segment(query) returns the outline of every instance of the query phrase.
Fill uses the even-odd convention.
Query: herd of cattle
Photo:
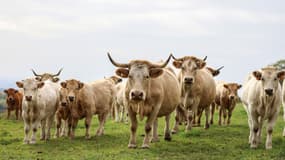
[[[56,74],[44,73],[46,74],[38,74],[32,70],[35,77],[16,82],[19,90],[10,88],[4,91],[7,95],[8,119],[11,111],[15,110],[17,120],[21,114],[24,124],[24,144],[32,144],[36,142],[36,133],[39,127],[42,129],[41,134],[41,140],[49,140],[51,135],[49,130],[56,119],[56,132],[55,137],[64,136],[68,136],[73,139],[78,121],[84,118],[85,122],[86,132],[85,137],[90,140],[90,128],[93,115],[98,115],[99,126],[95,135],[99,136],[104,134],[104,125],[108,115],[113,115],[116,121],[125,121],[130,120],[130,138],[128,148],[137,148],[136,133],[138,125],[137,116],[142,121],[144,117],[148,117],[145,124],[145,136],[143,141],[142,148],[149,148],[150,142],[155,142],[159,141],[157,130],[158,126],[158,117],[165,117],[165,121],[164,140],[171,141],[171,135],[179,132],[179,125],[186,124],[186,131],[190,131],[193,125],[200,125],[200,121],[203,111],[206,113],[205,129],[208,129],[213,122],[213,117],[215,109],[219,109],[219,116],[218,125],[230,124],[232,113],[239,98],[237,92],[242,86],[237,83],[215,82],[214,77],[218,75],[223,67],[216,69],[206,66],[206,58],[202,59],[192,56],[187,56],[180,58],[176,58],[171,54],[165,62],[154,63],[143,60],[133,60],[128,63],[119,63],[113,60],[108,52],[108,57],[111,63],[117,68],[115,72],[117,76],[106,78],[89,83],[84,83],[78,80],[72,79],[66,80],[59,83],[59,76],[62,69]],[[251,148],[256,148],[261,140],[261,132],[264,121],[267,120],[267,130],[266,149],[272,149],[272,134],[274,125],[279,113],[282,101],[285,103],[285,80],[283,83],[283,90],[280,82],[285,78],[285,71],[280,71],[273,67],[267,67],[250,73],[243,85],[243,94],[241,99],[248,116],[248,124],[250,129],[249,142]],[[170,115],[175,111],[175,126],[170,131]],[[179,70],[178,75],[173,69],[166,66],[172,58],[173,60],[173,66]],[[285,127],[282,135],[285,136]],[[285,119],[285,106],[284,108],[284,121]],[[31,136],[29,136],[30,129],[32,132]],[[120,78],[126,78],[125,82]],[[125,115],[129,115],[127,119]]]

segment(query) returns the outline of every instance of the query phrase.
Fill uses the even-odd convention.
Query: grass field
[[[95,130],[98,125],[97,117],[93,119],[91,130],[92,140],[85,140],[84,136],[85,130],[83,122],[81,120],[76,132],[76,137],[73,141],[67,138],[51,139],[49,142],[39,141],[35,145],[23,145],[23,139],[24,135],[23,128],[23,122],[14,120],[6,120],[6,115],[1,115],[0,124],[0,159],[44,159],[57,159],[61,160],[66,159],[73,159],[77,160],[82,159],[117,159],[138,159],[154,159],[159,160],[172,159],[211,159],[226,160],[231,159],[244,160],[252,160],[285,159],[285,139],[282,135],[282,130],[285,124],[280,113],[278,121],[274,129],[273,136],[273,150],[265,150],[265,128],[263,132],[262,142],[257,149],[250,149],[248,143],[247,144],[249,131],[247,121],[247,117],[242,105],[238,105],[233,114],[231,126],[217,126],[217,112],[215,116],[215,124],[211,126],[209,130],[204,130],[203,127],[196,127],[188,133],[183,132],[184,126],[180,127],[181,131],[177,135],[173,135],[171,143],[164,141],[162,136],[160,136],[160,142],[151,144],[151,148],[147,150],[143,149],[127,149],[129,137],[129,125],[120,123],[116,123],[111,120],[108,121],[105,127],[105,134],[101,137],[95,137]],[[137,141],[139,147],[142,143],[143,137],[140,135],[144,134],[143,128],[143,122],[140,122]],[[164,119],[159,119],[159,134],[163,135]],[[174,120],[174,116],[172,116],[172,127]],[[53,127],[52,133],[55,132]],[[39,131],[37,138],[39,139]]]

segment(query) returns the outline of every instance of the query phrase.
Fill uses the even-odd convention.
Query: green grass
[[[241,105],[238,105],[233,114],[231,126],[217,126],[217,112],[215,116],[215,124],[208,130],[204,130],[203,127],[195,127],[188,134],[183,131],[184,127],[180,126],[181,131],[177,135],[173,135],[171,143],[164,141],[162,135],[159,142],[151,144],[151,148],[147,150],[143,149],[127,149],[129,137],[129,125],[118,123],[108,120],[105,127],[105,134],[101,137],[94,137],[98,124],[97,117],[93,119],[91,130],[92,140],[85,140],[84,136],[85,132],[83,121],[81,121],[76,131],[76,137],[73,141],[66,138],[52,139],[48,142],[38,141],[36,145],[24,145],[23,140],[24,134],[22,121],[10,120],[6,120],[6,113],[0,117],[0,159],[52,159],[54,160],[73,159],[77,160],[82,159],[117,159],[148,159],[162,160],[167,159],[204,159],[208,160],[213,159],[224,159],[251,160],[285,159],[285,139],[282,135],[282,131],[285,124],[280,114],[273,133],[273,150],[265,150],[265,128],[263,132],[262,142],[257,149],[250,149],[247,142],[249,132],[246,113]],[[144,134],[143,127],[144,122],[140,122],[137,138],[138,146],[141,146],[143,138],[141,135]],[[159,134],[163,135],[164,123],[164,119],[159,119]],[[173,115],[171,122],[173,127],[174,119]],[[52,133],[55,132],[53,127]],[[37,138],[39,139],[39,131]]]

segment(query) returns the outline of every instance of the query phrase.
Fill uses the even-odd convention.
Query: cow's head
[[[117,84],[123,81],[122,80],[120,77],[116,76],[112,76],[108,78],[113,81],[114,84]]]
[[[34,79],[30,78],[28,79],[23,80],[20,82],[21,81],[16,82],[16,83],[19,88],[23,88],[24,93],[24,97],[26,100],[26,101],[30,102],[36,99],[34,98],[37,97],[38,91],[38,89],[42,88],[44,86],[44,82],[40,82]]]
[[[17,96],[18,90],[11,88],[5,90],[4,91],[7,95],[6,99],[9,103],[14,104],[16,99],[17,99]]]
[[[174,60],[173,63],[173,64],[176,68],[181,70],[182,77],[181,78],[182,83],[187,86],[190,86],[195,83],[195,79],[197,72],[197,71],[202,69],[206,66],[206,62],[204,61],[207,58],[204,58],[204,60],[197,58],[192,56],[187,56],[178,59],[173,56],[172,56]]]
[[[65,108],[66,107],[68,106],[68,92],[66,88],[61,88],[59,94],[60,92],[60,105]]]
[[[236,100],[238,97],[238,91],[242,86],[242,85],[235,83],[227,83],[222,86],[227,90],[228,95],[227,93],[229,99],[232,100]]]
[[[38,74],[32,69],[33,74],[37,77],[35,79],[39,81],[44,81],[49,80],[56,83],[57,82],[60,80],[58,77],[60,74],[63,68],[62,68],[58,71],[59,72],[55,74],[47,73],[42,74]]]
[[[259,81],[261,82],[262,86],[264,91],[267,96],[272,96],[278,88],[279,82],[279,80],[283,80],[285,76],[285,71],[279,71],[275,68],[271,67],[266,67],[268,68],[263,68],[259,71],[255,71],[252,73],[255,78]]]
[[[224,66],[219,67],[221,68],[215,69],[211,67],[206,67],[206,68],[213,76],[214,77],[219,75],[220,74],[220,70],[224,68]]]
[[[63,89],[66,89],[67,95],[68,96],[66,96],[69,103],[73,103],[77,101],[78,95],[80,90],[83,88],[84,85],[85,84],[77,80],[73,79],[70,80],[65,80],[67,81],[63,82],[60,83]]]
[[[166,61],[160,64],[155,64],[147,61],[139,60],[134,60],[129,62],[131,63],[124,64],[116,62],[112,59],[109,53],[108,54],[109,59],[114,66],[119,67],[116,71],[117,75],[123,78],[128,78],[127,83],[126,97],[131,101],[136,102],[144,101],[146,98],[146,96],[150,86],[150,81],[152,78],[156,78],[163,74],[163,68],[167,65],[171,57],[171,54]]]

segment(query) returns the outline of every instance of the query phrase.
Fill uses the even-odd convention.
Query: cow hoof
[[[210,127],[209,123],[208,125],[207,123],[204,128],[207,129],[211,128]]]
[[[90,140],[91,138],[91,136],[85,136],[86,141],[87,140]]]
[[[173,129],[171,132],[172,134],[176,134],[178,131]]]
[[[31,139],[30,144],[35,144],[36,142],[36,140],[32,140]]]
[[[25,140],[24,139],[23,144],[29,144],[29,140]]]
[[[171,141],[172,138],[169,136],[165,137],[164,136],[164,140],[169,141]]]
[[[153,143],[161,141],[158,139],[160,138],[153,138],[151,141]]]
[[[272,149],[272,145],[266,145],[266,149],[268,150]]]
[[[210,124],[213,125],[213,121],[210,121]]]
[[[257,148],[257,144],[251,144],[250,148],[255,149]]]
[[[130,144],[129,143],[128,148],[133,149],[137,148],[136,144]]]
[[[143,144],[141,148],[144,149],[149,149],[150,148],[149,145],[145,144]]]

